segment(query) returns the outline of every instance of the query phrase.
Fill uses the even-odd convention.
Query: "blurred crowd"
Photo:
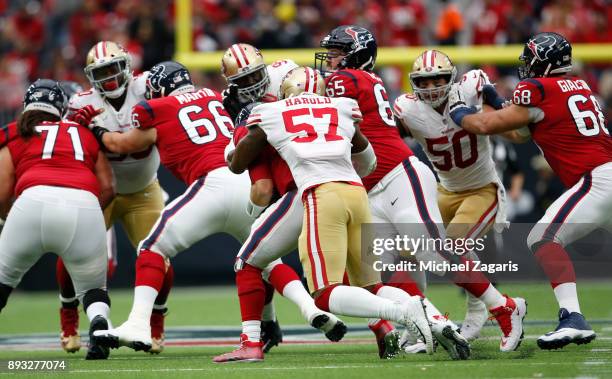
[[[358,24],[372,30],[381,46],[455,45],[523,43],[537,31],[557,31],[574,43],[612,42],[612,7],[609,0],[336,0],[193,0],[193,46],[196,51],[222,50],[238,41],[250,43],[262,49],[317,47],[322,37],[335,26],[342,24]],[[61,80],[72,80],[88,86],[83,70],[87,51],[99,40],[113,40],[125,46],[133,56],[133,67],[136,72],[146,70],[156,63],[171,58],[174,51],[174,0],[0,0],[0,125],[12,120],[21,103],[27,84],[40,77],[49,77]],[[586,79],[593,90],[600,96],[608,117],[612,106],[612,64],[583,64],[575,60],[575,73]],[[509,97],[517,81],[515,68],[484,65],[485,70],[505,96]],[[379,68],[392,99],[399,94],[404,77],[396,67]],[[223,82],[218,73],[201,74],[193,74],[197,84],[219,89]],[[539,161],[530,164],[542,179],[544,169]],[[464,72],[472,67],[462,66],[459,71]],[[535,188],[535,192],[547,189]]]

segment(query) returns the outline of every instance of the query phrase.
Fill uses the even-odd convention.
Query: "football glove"
[[[475,106],[468,106],[465,102],[460,90],[458,84],[453,84],[449,93],[448,99],[449,107],[449,115],[453,121],[456,125],[461,126],[461,123],[464,117],[468,115],[477,113],[478,111]]]
[[[241,103],[239,99],[238,92],[238,86],[235,84],[230,84],[226,89],[222,91],[222,102],[224,107],[229,114],[232,120],[236,120],[236,118],[242,109],[246,104]]]
[[[84,127],[89,127],[94,117],[95,117],[104,111],[104,108],[96,109],[91,105],[88,105],[79,109],[70,115],[68,116],[68,120],[75,122]]]

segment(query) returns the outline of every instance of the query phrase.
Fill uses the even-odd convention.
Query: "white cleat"
[[[129,320],[120,326],[114,329],[94,331],[93,335],[98,344],[112,348],[118,348],[122,346],[128,347],[137,351],[148,351],[152,348],[152,343],[150,326],[148,322],[142,323],[136,323]]]
[[[521,343],[524,335],[523,324],[523,320],[527,312],[527,302],[522,298],[511,298],[506,296],[506,305],[489,310],[498,323],[503,334],[500,343],[500,352],[510,352],[516,350]]]
[[[478,338],[483,327],[488,319],[488,311],[485,304],[479,299],[468,293],[467,296],[467,309],[466,314],[461,326],[460,332],[462,336],[469,341],[472,341]]]
[[[456,325],[441,315],[433,318],[431,330],[433,335],[437,341],[449,354],[453,360],[467,360],[469,357],[471,352],[469,343],[466,338],[459,333]]]
[[[431,328],[428,320],[426,314],[422,299],[416,296],[407,301],[402,303],[404,317],[400,320],[397,321],[406,327],[411,334],[415,335],[425,343],[427,354],[433,354],[434,349],[433,345],[434,343]]]
[[[413,354],[426,353],[426,346],[424,342],[417,338],[420,336],[412,335],[408,329],[404,329],[401,336],[400,341],[400,347],[403,352],[407,354]]]

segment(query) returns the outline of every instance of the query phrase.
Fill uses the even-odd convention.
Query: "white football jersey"
[[[267,88],[263,98],[263,102],[270,102],[277,101],[280,97],[280,91],[281,85],[285,77],[289,72],[295,68],[299,67],[294,61],[289,59],[284,60],[278,60],[269,65],[268,64],[266,68],[270,82]]]
[[[401,121],[402,127],[421,144],[428,158],[435,168],[442,186],[449,191],[461,191],[483,187],[488,184],[499,182],[491,152],[488,136],[470,134],[454,123],[450,117],[447,103],[443,116],[429,105],[411,94],[406,94],[399,97],[394,103],[394,112]],[[482,97],[481,90],[483,85],[490,83],[486,74],[480,70],[472,70],[465,74],[458,85],[467,105],[482,109]]]
[[[247,127],[259,126],[265,133],[268,141],[288,164],[300,193],[313,186],[333,181],[361,182],[351,162],[352,139],[355,132],[355,121],[361,118],[357,101],[347,98],[331,98],[308,93],[271,103],[263,103],[254,108],[247,121]]]
[[[104,112],[94,118],[97,124],[111,131],[124,132],[132,128],[132,108],[139,102],[145,100],[144,96],[148,71],[131,79],[126,89],[127,94],[123,105],[118,111],[111,105],[93,88],[75,95],[71,98],[68,106],[70,113],[91,104],[95,109],[104,108]],[[152,146],[152,150],[126,155],[106,153],[112,167],[116,181],[116,192],[120,194],[128,194],[141,191],[155,180],[160,162],[159,154],[156,147]]]

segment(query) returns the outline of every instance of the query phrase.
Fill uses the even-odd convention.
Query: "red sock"
[[[56,264],[56,280],[59,287],[60,293],[63,298],[73,298],[76,296],[74,287],[70,276],[64,264],[62,259],[58,257]]]
[[[464,271],[458,271],[453,276],[453,280],[455,284],[463,288],[468,292],[477,298],[481,297],[490,285],[490,282],[482,272],[473,270],[474,265],[472,260],[468,259],[462,255],[461,259],[461,263],[466,264],[469,268]]]
[[[345,285],[350,286],[350,282],[349,277],[347,272],[345,270],[343,277],[343,283],[341,284]]]
[[[167,301],[168,296],[173,284],[174,274],[174,270],[172,265],[169,265],[164,278],[162,286],[155,301],[155,305],[165,305]]]
[[[405,292],[412,296],[419,296],[423,298],[425,297],[419,288],[417,284],[413,279],[409,273],[405,271],[396,271],[389,279],[385,284],[394,287],[401,289]]]
[[[159,292],[163,284],[166,270],[164,258],[160,255],[149,250],[142,250],[136,260],[136,273],[135,286],[148,286],[152,287]]]
[[[320,309],[326,312],[330,312],[329,305],[329,299],[332,292],[335,287],[339,286],[339,284],[334,284],[329,286],[318,292],[314,299],[315,301],[315,305]]]
[[[265,303],[266,293],[264,282],[261,276],[261,270],[253,266],[246,264],[244,264],[243,268],[236,273],[236,282],[240,305],[242,321],[261,320],[261,317]]]
[[[535,253],[535,257],[551,283],[552,288],[564,283],[572,283],[576,282],[576,278],[573,264],[566,251],[560,244],[553,242],[547,242],[539,247]]]
[[[287,284],[295,280],[300,280],[300,279],[296,272],[289,266],[285,264],[277,264],[272,270],[268,278],[269,283],[282,295],[284,289]]]
[[[380,318],[377,322],[370,324],[368,324],[369,329],[376,335],[377,339],[381,339],[385,337],[389,332],[394,330],[396,328],[389,321],[381,319]]]

